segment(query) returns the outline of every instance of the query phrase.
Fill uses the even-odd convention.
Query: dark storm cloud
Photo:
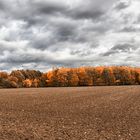
[[[33,48],[37,48],[38,49],[43,50],[47,49],[53,45],[54,45],[60,42],[72,41],[72,40],[74,41],[76,37],[76,25],[70,24],[72,23],[66,23],[63,22],[55,24],[49,26],[50,29],[46,28],[44,28],[44,32],[46,29],[46,34],[45,32],[37,35],[32,36],[31,42],[30,44]],[[50,31],[47,35],[48,30],[52,30]]]
[[[109,56],[117,53],[117,52],[113,50],[111,50],[107,51],[107,52],[102,55],[104,56]]]
[[[70,52],[72,53],[70,54],[74,55],[78,55],[82,57],[87,56],[93,54],[95,54],[90,50],[83,50],[85,51],[81,50],[75,50]]]
[[[136,32],[140,30],[140,29],[136,29],[135,27],[125,27],[120,31],[123,32]]]
[[[104,52],[103,56],[108,56],[119,53],[125,53],[123,52],[128,53],[132,50],[134,50],[138,48],[133,44],[123,43],[125,44],[118,44],[113,47],[105,53]]]
[[[56,1],[46,0],[47,1],[39,0],[34,0],[22,2],[23,1],[15,1],[15,3],[12,2],[14,1],[8,0],[4,0],[0,3],[2,3],[2,6],[4,9],[5,14],[7,14],[7,16],[11,18],[23,20],[28,22],[31,26],[32,23],[33,25],[39,22],[41,23],[43,18],[46,21],[49,17],[50,16],[54,15],[59,16],[65,16],[70,18],[74,18],[75,20],[80,19],[94,19],[94,20],[99,18],[103,15],[107,13],[106,12],[111,6],[114,0],[108,0],[103,6],[102,4],[102,0],[98,0],[98,2],[95,0],[94,1],[88,0],[86,3],[81,1],[79,4],[73,4],[73,7],[65,3],[67,2],[61,1],[63,2],[59,1],[55,0]],[[7,4],[5,4],[9,2],[9,5]],[[10,5],[14,5],[12,6],[8,6]]]
[[[59,13],[64,12],[66,7],[65,6],[65,2],[64,4],[59,2],[55,1],[54,2],[50,0],[44,1],[39,1],[33,0],[29,1],[27,0],[23,1],[9,0],[2,0],[0,4],[3,12],[7,18],[13,19],[22,20],[26,22],[30,25],[33,25],[38,23],[40,24],[45,20],[46,22],[47,17],[52,15],[55,14]]]
[[[58,46],[57,44],[61,43],[65,43],[69,42],[70,43],[84,43],[86,41],[86,37],[84,37],[81,33],[80,29],[79,28],[79,22],[76,22],[69,19],[67,19],[63,18],[65,19],[55,19],[51,21],[50,20],[47,26],[46,24],[43,28],[43,32],[41,32],[41,34],[36,35],[36,34],[32,36],[31,43],[30,41],[30,46],[32,46],[34,48],[41,50],[50,49],[54,51],[55,51],[63,49],[62,46]],[[56,47],[53,46],[56,45]]]
[[[99,10],[100,9],[96,10],[92,10],[91,12],[91,9],[81,9],[77,10],[71,11],[71,16],[75,18],[76,19],[94,19],[94,20],[99,18],[100,17],[104,14],[104,12]]]
[[[55,26],[54,30],[55,38],[58,38],[58,41],[74,41],[76,37],[78,30],[77,30],[79,25],[77,23],[73,23],[70,21],[62,21],[60,22],[55,24],[54,26]]]
[[[112,50],[116,50],[125,51],[129,51],[131,49],[135,49],[136,47],[134,45],[125,43],[126,44],[120,44],[116,45],[112,48],[110,49]]]
[[[71,14],[69,15],[76,19],[89,19],[96,20],[100,18],[101,17],[106,14],[106,13],[111,7],[114,1],[115,0],[109,0],[103,4],[103,1],[101,0],[95,1],[97,0],[87,0],[87,1],[82,3],[77,6],[74,6],[76,7],[70,9],[69,13]]]
[[[33,48],[35,48],[39,50],[43,50],[41,51],[48,49],[50,45],[57,43],[56,42],[53,38],[49,39],[51,38],[47,39],[49,38],[45,37],[45,34],[44,37],[38,37],[40,36],[36,37],[32,37],[34,38],[30,41],[30,46]]]
[[[1,11],[5,9],[5,5],[4,5],[3,1],[0,1],[0,11]]]
[[[70,39],[68,38],[71,38],[74,34],[74,29],[70,28],[66,27],[68,26],[63,26],[59,28],[58,28],[57,32],[56,32],[59,38],[59,39],[63,41],[64,40],[65,41]]]
[[[35,11],[40,13],[43,14],[53,14],[58,12],[59,13],[66,11],[66,5],[62,4],[64,3],[59,2],[55,1],[57,2],[54,2],[50,0],[51,1],[40,1],[42,2],[38,1],[38,2],[31,1],[31,3]]]
[[[29,63],[36,62],[37,63],[43,61],[43,57],[41,56],[37,56],[34,54],[35,55],[31,54],[26,54],[28,55],[21,54],[23,55],[19,54],[21,55],[15,55],[13,58],[13,55],[10,55],[6,58],[8,59],[2,60],[8,63],[12,63],[16,64],[14,63],[19,64]]]
[[[139,11],[140,2],[137,0],[132,1],[126,0],[106,0],[108,1],[100,0],[89,0],[85,1],[81,0],[60,0],[23,0],[25,1],[17,0],[0,0],[0,69],[7,69],[20,68],[21,65],[23,65],[27,68],[35,68],[44,70],[46,66],[49,69],[52,65],[61,66],[68,66],[97,65],[103,65],[122,64],[126,63],[126,59],[122,57],[122,52],[127,56],[131,55],[131,63],[136,63],[136,65],[140,65],[138,61],[139,57],[138,48],[140,44],[139,38],[138,38],[140,30],[139,23],[140,12]],[[116,61],[112,59],[117,53],[119,59]],[[135,42],[130,42],[131,38],[135,38]],[[109,47],[114,46],[111,48]]]
[[[66,60],[64,59],[53,58],[51,56],[39,53],[38,54],[30,53],[31,52],[26,53],[26,55],[21,52],[17,53],[19,54],[13,55],[15,54],[10,54],[3,59],[2,58],[0,62],[3,62],[5,65],[5,63],[8,64],[12,65],[11,64],[19,66],[23,65],[23,66],[27,64],[32,67],[32,65],[36,64],[37,65],[42,64],[47,66],[48,65],[57,65],[62,66],[67,65],[71,65],[75,63],[76,64],[82,61],[80,58],[76,59],[72,59],[72,58]]]
[[[129,7],[131,2],[130,1],[130,0],[126,1],[121,1],[117,3],[115,8],[118,10],[121,10],[126,8]]]

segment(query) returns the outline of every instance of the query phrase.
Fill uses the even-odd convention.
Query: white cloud
[[[106,1],[102,0],[87,0],[86,2],[82,0],[30,0],[19,1],[15,0],[0,0],[0,61],[1,62],[0,69],[8,70],[18,68],[22,65],[26,68],[33,69],[31,68],[45,70],[45,66],[48,69],[53,66],[68,66],[95,65],[133,65],[140,66],[140,43],[139,39],[140,33],[140,13],[139,9],[140,5],[140,0],[110,0]],[[111,48],[116,47],[130,47],[130,49],[114,50]]]

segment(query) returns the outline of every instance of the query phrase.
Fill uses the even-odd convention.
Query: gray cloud
[[[135,49],[136,47],[134,45],[125,43],[126,44],[120,44],[116,45],[112,48],[110,49],[112,50],[116,50],[125,51],[129,51],[131,49]]]
[[[125,1],[120,1],[116,4],[115,8],[118,10],[121,10],[126,8],[130,6],[131,2],[132,1],[129,0]]]
[[[66,6],[65,3],[63,3],[56,1],[55,2],[50,0],[51,1],[36,1],[38,2],[31,1],[32,6],[34,7],[34,11],[38,12],[42,14],[53,14],[58,12],[58,13],[62,12],[66,10]]]
[[[128,53],[128,54],[132,51],[138,48],[138,46],[136,46],[133,44],[123,43],[125,44],[118,44],[114,46],[109,50],[105,53],[104,52],[103,56],[107,56],[115,54],[124,53]]]
[[[95,8],[95,10],[87,9],[80,9],[76,10],[72,11],[74,10],[71,11],[71,16],[72,16],[76,19],[94,19],[94,20],[99,18],[100,17],[104,14],[104,12],[100,10],[96,10]]]
[[[115,0],[87,0],[86,2],[82,0],[67,0],[69,1],[61,0],[26,0],[22,1],[14,0],[1,0],[0,5],[0,69],[5,70],[9,70],[17,68],[21,68],[21,65],[29,69],[33,68],[43,70],[49,69],[53,66],[68,66],[73,67],[87,65],[119,65],[123,64],[130,65],[134,64],[140,67],[139,58],[139,47],[140,43],[139,38],[140,29],[139,22],[140,13],[139,10],[140,2],[137,0],[132,1],[124,0],[117,1]],[[117,56],[117,60],[113,59]],[[131,41],[133,37],[134,41]]]
[[[137,29],[134,27],[125,27],[120,31],[125,32],[137,32],[138,31],[139,33],[139,29]]]
[[[4,5],[3,1],[0,1],[0,11],[3,11],[5,9],[5,5]]]

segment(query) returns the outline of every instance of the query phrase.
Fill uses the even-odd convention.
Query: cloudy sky
[[[140,0],[69,0],[0,0],[0,70],[25,69],[37,69],[43,71],[57,66],[59,67],[63,66],[70,67],[88,66],[107,65],[121,65],[140,66],[140,9],[139,11],[140,4]]]

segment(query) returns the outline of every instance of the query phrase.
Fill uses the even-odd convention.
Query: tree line
[[[37,87],[62,87],[83,86],[103,86],[124,85],[140,85],[140,68],[136,68],[124,66],[116,66],[112,67],[90,67],[70,68],[56,68],[48,72],[44,73],[34,70],[15,70],[9,73],[4,72],[0,72],[0,88],[21,88],[26,87],[24,88]]]

